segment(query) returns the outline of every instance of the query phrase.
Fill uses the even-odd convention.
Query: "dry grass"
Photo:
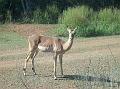
[[[47,30],[51,30],[57,27],[57,25],[51,24],[47,25],[41,24],[9,24],[5,25],[1,25],[0,28],[0,32],[3,31],[11,31],[16,32],[25,37],[28,36],[35,34],[47,34],[45,33],[49,31]]]

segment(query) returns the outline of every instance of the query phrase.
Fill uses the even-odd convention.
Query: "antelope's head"
[[[76,31],[77,27],[73,29],[67,28],[67,30],[69,33],[69,38],[72,39],[73,39]]]

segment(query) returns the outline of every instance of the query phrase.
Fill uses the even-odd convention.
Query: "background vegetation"
[[[99,11],[95,11],[91,8],[86,6],[77,6],[79,7],[69,8],[63,12],[63,14],[62,18],[59,19],[60,28],[57,29],[57,35],[62,36],[66,36],[66,26],[72,27],[75,28],[77,26],[78,27],[76,35],[78,37],[82,36],[86,37],[91,36],[112,35],[116,35],[120,34],[120,10],[115,8],[108,8],[102,9]]]
[[[98,11],[103,8],[109,7],[114,8],[120,8],[120,1],[118,0],[0,0],[0,22],[3,23],[7,23],[11,22],[16,23],[14,22],[21,23],[51,23],[49,24],[53,23],[57,23],[58,18],[62,13],[65,10],[69,7],[81,6],[82,5],[88,6],[92,8],[93,10]]]
[[[60,26],[57,30],[57,36],[66,36],[66,30],[65,30],[67,25],[73,27],[78,26],[78,28],[76,36],[78,37],[83,36],[87,37],[88,36],[92,36],[111,35],[116,35],[120,34],[120,29],[119,31],[120,25],[120,9],[119,11],[120,5],[120,1],[118,0],[75,0],[32,0],[0,0],[0,23],[25,23],[44,24],[60,24]]]

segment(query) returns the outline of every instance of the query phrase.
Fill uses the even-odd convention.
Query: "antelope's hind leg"
[[[33,58],[34,52],[32,51],[30,51],[26,59],[25,60],[24,68],[23,69],[24,75],[26,75],[27,62],[28,62],[30,58]]]
[[[34,54],[33,58],[32,59],[32,70],[34,74],[35,76],[36,74],[34,63],[34,60],[39,51],[38,52],[38,48]]]

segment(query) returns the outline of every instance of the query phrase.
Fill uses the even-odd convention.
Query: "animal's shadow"
[[[113,81],[109,79],[111,78],[106,77],[108,78],[102,77],[98,78],[100,77],[87,76],[77,75],[64,75],[63,79],[73,80],[77,80],[88,81],[96,81],[107,82],[111,82]],[[61,79],[62,79],[62,78],[61,77]]]
[[[64,77],[58,77],[57,80],[79,80],[79,81],[89,81],[89,82],[93,82],[96,81],[96,82],[104,82],[104,83],[117,83],[119,87],[120,86],[120,81],[111,80],[109,77],[101,76],[101,77],[94,77],[94,76],[83,76],[83,75],[64,75]],[[50,77],[51,75],[48,76],[45,76],[45,77]],[[27,76],[33,76],[33,75],[27,75]],[[40,74],[37,74],[38,76],[40,76]],[[35,76],[35,75],[34,75]]]
[[[105,76],[97,77],[89,76],[75,75],[64,75],[64,77],[59,77],[60,80],[65,80],[63,79],[68,80],[73,80],[86,81],[92,82],[95,81],[100,82],[113,83],[118,83],[116,84],[120,85],[120,81],[111,80],[109,77],[103,77]]]

